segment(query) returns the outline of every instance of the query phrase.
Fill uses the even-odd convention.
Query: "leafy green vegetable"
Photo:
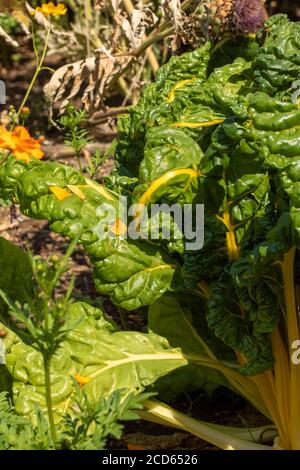
[[[141,392],[145,387],[153,383],[159,377],[177,368],[185,365],[186,361],[179,349],[170,348],[166,340],[152,333],[146,334],[131,332],[116,331],[114,326],[105,319],[101,311],[83,303],[77,303],[72,305],[68,313],[68,320],[79,324],[75,329],[71,331],[52,360],[51,375],[51,386],[55,412],[57,416],[61,416],[70,405],[70,398],[73,392],[73,377],[77,374],[81,377],[86,378],[87,384],[85,390],[89,399],[94,402],[104,396],[108,396],[115,390],[122,389],[124,395]],[[34,413],[36,404],[45,409],[46,405],[44,391],[44,373],[41,354],[30,346],[25,344],[15,335],[10,334],[5,338],[6,350],[6,365],[13,379],[14,403],[19,414],[26,415]]]
[[[181,347],[190,364],[183,372],[185,386],[195,387],[189,372],[198,365],[199,385],[208,377],[219,383],[225,382],[273,420],[278,432],[277,448],[299,449],[300,404],[297,396],[300,385],[300,369],[290,362],[290,347],[300,336],[299,297],[300,172],[299,167],[300,121],[299,104],[295,98],[295,88],[300,71],[300,26],[282,15],[271,18],[255,38],[242,39],[231,51],[232,39],[215,47],[208,43],[193,52],[172,58],[158,73],[156,82],[146,86],[141,101],[119,120],[119,139],[116,148],[117,167],[110,180],[110,190],[88,180],[75,170],[56,163],[21,164],[8,157],[0,167],[0,197],[15,199],[25,215],[50,220],[53,230],[82,242],[94,265],[95,284],[100,293],[109,295],[113,302],[129,310],[149,305],[151,330],[168,337],[172,345]],[[129,195],[129,202],[138,203],[149,213],[151,204],[192,204],[194,211],[197,203],[205,205],[205,238],[203,250],[187,250],[185,229],[177,244],[172,238],[168,244],[160,235],[168,219],[163,219],[154,227],[159,235],[155,240],[135,240],[125,237],[128,226],[123,220],[119,204],[123,195]],[[108,333],[105,329],[100,333],[114,338],[116,352],[123,346],[116,332]],[[151,343],[159,355],[165,347],[150,332]],[[138,211],[132,218],[142,228]],[[198,298],[197,308],[185,299]],[[173,234],[179,231],[171,214]],[[170,412],[165,409],[163,416],[170,423]],[[93,395],[93,382],[84,386]],[[150,367],[150,382],[156,380]],[[106,215],[114,210],[116,214],[111,218]],[[114,230],[115,239],[106,235]],[[220,444],[219,434],[213,442]],[[220,342],[225,356],[220,355]],[[234,441],[238,449],[242,442]]]

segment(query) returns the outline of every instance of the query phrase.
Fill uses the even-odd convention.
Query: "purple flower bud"
[[[264,6],[264,0],[234,0],[231,16],[230,24],[233,31],[244,33],[255,33],[261,28],[268,17],[267,12]]]

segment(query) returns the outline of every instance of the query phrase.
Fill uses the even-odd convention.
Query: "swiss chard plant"
[[[300,24],[291,22],[282,14],[268,19],[265,27],[255,36],[226,39],[215,47],[209,42],[195,51],[174,57],[158,71],[156,82],[146,86],[140,102],[119,120],[119,137],[116,148],[117,167],[104,187],[70,167],[55,162],[19,161],[12,154],[3,156],[0,168],[0,198],[18,203],[22,213],[33,218],[49,220],[53,230],[81,242],[93,262],[95,284],[100,294],[108,295],[115,304],[127,310],[149,307],[149,335],[112,331],[112,326],[82,305],[72,306],[74,319],[80,314],[84,319],[75,332],[70,333],[58,352],[65,360],[53,358],[53,374],[58,374],[65,385],[56,380],[59,415],[69,399],[70,369],[84,378],[83,389],[95,399],[114,386],[129,388],[150,385],[161,375],[181,366],[170,378],[176,391],[187,390],[206,381],[224,385],[245,398],[274,424],[273,448],[300,450],[300,367],[292,354],[300,340],[299,238],[300,224],[300,114],[297,84],[300,74]],[[271,445],[262,445],[265,429],[243,430],[196,421],[155,400],[145,400],[144,418],[187,430],[224,449],[272,449]],[[155,203],[186,205],[204,204],[205,245],[196,251],[187,249],[185,230],[177,237],[179,228],[170,214],[156,222],[158,237],[151,239],[126,237],[129,224],[134,223],[138,231],[145,231],[139,207],[149,209]],[[40,401],[39,359],[24,366],[27,354],[34,357],[32,346],[15,337],[7,355],[7,366],[14,382],[14,400],[21,414],[31,412],[35,396]],[[138,207],[125,224],[120,204],[123,196]],[[171,227],[170,240],[160,236],[167,221]],[[7,308],[3,306],[1,320],[9,327]],[[106,339],[111,346],[112,358],[107,356]],[[64,361],[69,361],[65,371],[61,369]],[[29,302],[18,297],[11,301]],[[142,360],[136,377],[136,364]]]
[[[144,389],[159,378],[187,362],[180,350],[170,347],[166,339],[153,333],[146,333],[118,331],[116,327],[101,310],[83,302],[75,302],[71,297],[73,282],[71,282],[65,296],[58,295],[55,289],[61,275],[67,268],[68,259],[76,242],[76,238],[70,245],[64,257],[60,260],[31,257],[5,239],[0,238],[0,314],[1,322],[0,409],[0,449],[104,449],[109,436],[121,438],[123,426],[120,422],[139,418],[138,411],[143,408],[143,402],[154,393],[143,393]]]

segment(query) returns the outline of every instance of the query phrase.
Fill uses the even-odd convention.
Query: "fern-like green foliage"
[[[78,385],[76,393],[76,399],[73,410],[66,415],[57,427],[57,440],[55,444],[55,450],[102,450],[106,448],[108,437],[120,439],[124,430],[121,421],[135,420],[139,418],[137,411],[143,409],[143,402],[152,394],[129,395],[124,401],[121,391],[117,390],[110,396],[95,403],[90,402],[85,392]],[[34,421],[26,417],[19,416],[16,412],[6,393],[2,392],[0,396],[0,450],[54,450],[49,426],[43,412],[37,407]]]
[[[40,410],[36,409],[36,425],[33,425],[31,421],[26,417],[22,417],[16,414],[14,407],[9,400],[5,391],[0,394],[0,450],[45,450],[51,448],[51,440],[47,422],[43,414]]]
[[[103,398],[97,403],[91,403],[84,391],[78,390],[77,395],[76,404],[77,412],[75,417],[68,414],[63,420],[62,425],[64,428],[61,437],[61,446],[70,450],[101,450],[105,449],[108,437],[112,437],[119,440],[122,436],[123,426],[120,421],[129,421],[139,419],[137,411],[143,409],[143,401],[152,394],[129,395],[124,401],[121,391],[117,390],[112,393],[108,398]]]
[[[66,110],[65,114],[61,117],[60,122],[66,132],[65,137],[65,144],[72,147],[76,154],[80,153],[83,147],[87,145],[91,140],[87,129],[83,127],[84,122],[87,118],[87,114],[85,110],[78,110],[73,105],[69,105]]]

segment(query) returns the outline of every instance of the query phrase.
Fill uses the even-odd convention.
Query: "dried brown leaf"
[[[97,55],[88,59],[65,65],[56,71],[49,82],[44,88],[45,96],[49,106],[49,113],[50,119],[53,124],[53,109],[54,105],[59,103],[59,114],[63,113],[69,103],[80,98],[86,111],[91,114],[100,109],[103,102],[104,96],[108,88],[117,75],[119,75],[132,59],[130,55],[114,56],[97,54]]]
[[[117,14],[116,12],[114,19],[117,25],[121,28],[130,44],[130,48],[134,49],[138,46],[138,42],[136,38],[132,29],[131,24],[121,11],[120,10]]]
[[[157,16],[154,13],[151,9],[143,4],[143,2],[138,2],[138,3],[131,13],[131,24],[133,33],[136,38],[142,38],[145,34],[147,29],[153,27],[158,20]]]
[[[162,4],[162,8],[165,16],[167,20],[169,20],[174,26],[176,31],[178,32],[182,30],[183,26],[183,19],[185,15],[181,8],[181,4],[180,0],[163,0]]]

